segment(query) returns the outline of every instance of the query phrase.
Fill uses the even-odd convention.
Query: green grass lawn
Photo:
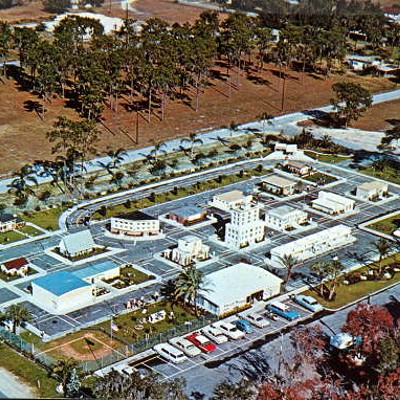
[[[398,214],[374,223],[367,226],[368,228],[376,230],[386,234],[392,234],[393,231],[399,228],[400,228],[400,213],[398,213]]]
[[[9,232],[0,233],[0,244],[7,244],[22,240],[26,238],[25,236],[15,231],[7,231]]]
[[[194,319],[194,316],[178,306],[174,306],[172,309],[170,303],[165,301],[164,301],[148,306],[146,314],[142,314],[141,310],[137,310],[130,313],[120,315],[113,319],[119,328],[120,328],[118,332],[113,332],[113,336],[123,341],[133,343],[144,338],[146,334],[154,335],[165,331],[190,320]],[[172,310],[173,310],[175,318],[172,322],[167,317],[165,320],[152,324],[147,322],[142,324],[141,320],[151,314],[161,310],[165,310],[167,314]],[[110,330],[110,319],[96,326],[102,328],[109,332]],[[135,326],[138,326],[141,325],[140,329],[135,329]]]
[[[4,344],[0,342],[0,366],[3,367],[20,378],[24,382],[33,388],[37,393],[39,398],[47,398],[62,397],[55,390],[58,383],[56,380],[48,376],[48,371],[42,368],[32,361],[22,356],[15,351]],[[40,382],[40,388],[38,388],[38,382]]]
[[[382,171],[377,171],[373,168],[371,167],[367,167],[369,168],[360,169],[359,172],[365,174],[382,179],[395,183],[400,184],[400,174],[397,168],[387,167]]]
[[[84,354],[90,352],[94,352],[103,348],[104,348],[104,345],[92,338],[81,338],[77,340],[70,343],[70,347],[79,353]]]
[[[58,223],[58,218],[66,208],[59,206],[59,207],[47,209],[48,210],[42,210],[37,212],[33,212],[25,215],[25,214],[21,216],[25,221],[30,222],[39,226],[47,230],[56,230],[59,228]]]
[[[40,337],[40,336],[37,335],[27,330],[24,331],[19,334],[19,335],[24,341],[36,345],[34,346],[39,346],[43,343]]]
[[[345,305],[385,287],[397,282],[400,281],[400,273],[398,272],[389,280],[376,280],[361,281],[357,283],[346,285],[339,283],[336,290],[336,296],[334,301],[327,301],[319,296],[319,291],[310,289],[303,293],[313,296],[325,307],[334,309]],[[385,265],[395,261],[400,262],[400,253],[382,260]],[[364,266],[352,272],[362,273],[369,270],[369,266]]]
[[[337,181],[338,179],[330,175],[325,174],[320,172],[317,172],[309,176],[302,178],[308,181],[317,183],[328,184]]]
[[[30,236],[36,236],[42,234],[43,232],[32,226],[27,225],[22,228],[18,229],[19,231],[24,233]]]
[[[148,280],[153,278],[155,276],[149,275],[132,267],[124,267],[120,269],[120,277],[122,281],[126,282],[126,285],[124,287],[142,283]]]
[[[319,154],[312,151],[305,150],[307,151],[303,152],[308,156],[322,162],[335,164],[347,159],[352,158],[352,156],[343,155],[329,154]]]

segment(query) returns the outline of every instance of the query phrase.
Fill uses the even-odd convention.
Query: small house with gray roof
[[[59,246],[59,250],[62,255],[68,258],[73,258],[85,255],[90,253],[97,247],[95,243],[91,233],[89,229],[77,232],[68,235],[63,238],[62,239]]]
[[[22,227],[25,226],[25,222],[19,217],[17,215],[13,214],[3,213],[5,214],[0,214],[0,233],[2,233],[14,230]]]

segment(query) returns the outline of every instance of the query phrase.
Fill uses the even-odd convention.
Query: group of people
[[[128,309],[145,308],[147,307],[145,306],[149,303],[148,302],[144,296],[142,296],[138,299],[129,299],[125,305],[127,310]],[[156,302],[159,300],[160,296],[158,292],[156,290],[152,295],[151,297],[154,302]]]

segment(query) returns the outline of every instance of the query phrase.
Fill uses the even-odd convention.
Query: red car
[[[213,343],[206,337],[198,332],[195,332],[191,334],[185,337],[185,338],[191,342],[201,350],[206,353],[209,353],[217,349],[217,346]]]

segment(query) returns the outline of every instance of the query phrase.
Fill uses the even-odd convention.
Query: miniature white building
[[[114,262],[109,260],[107,260],[97,264],[88,266],[81,269],[73,272],[72,274],[78,278],[83,280],[89,283],[95,283],[120,277],[120,266]]]
[[[25,223],[21,218],[14,214],[9,214],[5,213],[7,214],[0,214],[0,231],[1,233],[11,231],[22,227],[25,226]]]
[[[296,182],[290,180],[276,175],[272,175],[263,179],[261,185],[263,189],[274,194],[286,196],[294,193]]]
[[[240,263],[206,275],[206,285],[203,290],[199,290],[199,295],[197,301],[198,306],[217,316],[222,316],[235,310],[244,308],[252,304],[254,301],[266,299],[279,294],[282,281],[283,280],[264,269],[245,263]]]
[[[283,163],[284,167],[291,172],[292,172],[300,176],[304,176],[308,174],[309,174],[312,169],[312,167],[308,164],[303,162],[292,160],[288,160]]]
[[[160,232],[160,221],[156,218],[139,211],[136,211],[122,215],[111,217],[110,228],[111,233],[112,233],[130,236],[149,236],[158,235]]]
[[[27,275],[29,271],[29,261],[24,257],[23,257],[15,259],[4,262],[0,265],[0,270],[6,274],[6,275],[10,275],[13,276],[18,275],[22,277]]]
[[[354,242],[357,239],[351,235],[352,232],[350,227],[342,224],[333,227],[276,247],[271,250],[271,264],[277,267],[282,267],[281,260],[285,255],[292,255],[297,261],[303,261]]]
[[[298,150],[297,144],[290,144],[278,142],[275,144],[274,151],[282,151],[287,154],[292,154],[297,152]]]
[[[308,214],[305,212],[296,208],[286,205],[284,205],[279,207],[271,209],[266,212],[265,219],[266,225],[272,228],[283,231],[287,229],[296,227],[307,222],[308,220]]]
[[[208,259],[209,255],[210,247],[203,244],[201,239],[193,235],[188,235],[178,240],[178,247],[164,251],[163,256],[168,259],[182,266],[187,266],[197,261],[202,261]]]
[[[367,182],[357,187],[356,194],[357,197],[367,200],[373,200],[379,198],[380,198],[385,195],[388,194],[389,188],[387,183],[378,181],[374,181],[370,182]]]
[[[244,195],[242,191],[238,190],[235,190],[228,192],[216,195],[215,195],[210,203],[210,205],[214,207],[228,212],[231,208],[239,206],[251,202],[253,198],[252,195]]]
[[[339,195],[330,192],[320,191],[318,195],[318,198],[312,201],[312,207],[316,209],[324,212],[331,215],[334,215],[348,212],[354,209],[355,205],[355,201]]]
[[[77,232],[68,235],[63,238],[60,243],[59,248],[60,253],[65,256],[71,258],[77,257],[89,253],[96,248],[96,245],[89,229],[81,231]]]
[[[226,225],[225,236],[224,241],[229,247],[240,248],[257,243],[263,240],[265,236],[265,223],[260,218],[260,209],[258,205],[252,204],[244,204],[244,205],[231,209],[231,222]]]

